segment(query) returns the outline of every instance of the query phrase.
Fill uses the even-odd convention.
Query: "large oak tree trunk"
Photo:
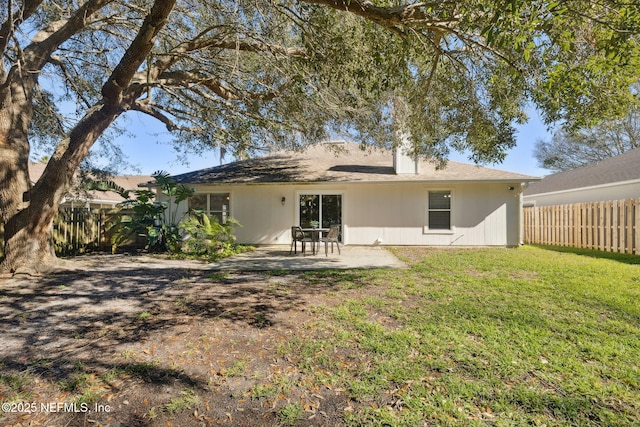
[[[4,259],[0,266],[0,272],[17,272],[24,266],[27,271],[36,271],[35,266],[50,264],[55,257],[50,237],[50,222],[43,227],[42,221],[33,221],[35,212],[30,207],[31,184],[28,169],[29,144],[28,137],[28,125],[32,117],[32,107],[31,98],[36,79],[27,77],[4,87],[0,93],[0,217],[4,225]]]
[[[14,216],[5,226],[5,240],[4,249],[5,257],[0,266],[0,272],[13,274],[24,273],[32,275],[46,272],[55,267],[57,259],[54,250],[51,228],[52,218],[55,213],[55,209],[49,209],[45,212],[34,213],[27,209]]]
[[[130,107],[145,89],[141,84],[130,86],[134,75],[153,47],[155,38],[173,9],[177,0],[155,0],[138,33],[102,88],[103,99],[89,110],[64,140],[58,144],[41,177],[32,187],[29,179],[28,168],[29,145],[28,136],[29,124],[33,116],[32,99],[37,77],[52,51],[63,41],[81,29],[87,16],[111,0],[93,0],[84,4],[81,9],[58,30],[44,32],[42,41],[31,45],[30,49],[25,49],[28,67],[14,67],[7,77],[7,84],[0,86],[0,214],[5,226],[4,258],[0,266],[0,273],[38,273],[46,271],[55,266],[56,262],[52,238],[52,221],[64,196],[69,189],[75,172],[97,139],[116,118]],[[0,75],[5,75],[3,65],[0,61]]]
[[[77,168],[97,139],[112,122],[123,112],[118,105],[100,105],[95,107],[83,118],[66,139],[59,144],[38,181],[32,187],[28,177],[28,159],[18,159],[14,152],[5,149],[7,156],[2,157],[0,170],[7,170],[6,174],[0,178],[3,193],[0,199],[5,203],[0,207],[5,228],[4,258],[0,266],[0,272],[13,274],[18,273],[38,274],[55,268],[57,263],[52,236],[52,222],[63,198],[69,189]]]
[[[28,158],[3,149],[0,158],[0,169],[4,172],[0,178],[0,189],[2,204],[0,212],[4,226],[4,259],[0,265],[0,272],[37,272],[54,263],[55,258],[51,236],[51,223],[56,209],[52,206],[37,210],[33,208],[29,199],[31,195],[28,171]]]

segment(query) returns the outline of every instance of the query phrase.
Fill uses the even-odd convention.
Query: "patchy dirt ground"
[[[73,260],[76,271],[39,278],[16,278],[0,281],[0,401],[4,402],[0,416],[0,426],[63,425],[143,426],[272,425],[287,424],[287,409],[302,408],[304,412],[296,425],[313,426],[340,425],[344,409],[350,404],[339,391],[302,383],[300,372],[292,362],[283,358],[277,349],[289,339],[304,332],[304,323],[313,318],[312,306],[332,303],[337,297],[330,285],[301,274],[233,273],[215,273],[199,262],[165,260],[143,256],[105,255],[80,257]]]

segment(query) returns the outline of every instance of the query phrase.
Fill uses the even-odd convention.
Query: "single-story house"
[[[341,226],[340,238],[343,244],[362,245],[382,244],[389,245],[477,245],[514,246],[521,243],[521,192],[527,184],[540,178],[450,161],[444,169],[438,170],[431,162],[419,161],[398,151],[376,149],[362,150],[354,143],[334,142],[313,145],[302,152],[280,152],[174,176],[176,181],[194,189],[194,196],[179,205],[179,212],[186,213],[190,208],[203,210],[223,222],[231,216],[243,226],[235,230],[238,242],[246,244],[291,244],[291,226],[307,227],[315,222],[323,228],[335,223]]]
[[[615,200],[640,197],[640,148],[636,148],[624,153],[602,161],[567,171],[546,176],[539,182],[532,183],[524,192],[524,206],[543,206],[569,204],[587,202]]]
[[[102,209],[108,209],[115,208],[117,205],[125,200],[121,195],[113,191],[85,191],[74,188],[64,196],[60,206],[62,208],[79,208]],[[153,176],[139,175],[121,175],[110,178],[115,184],[127,190],[137,190],[139,186],[153,180]],[[30,178],[33,184],[40,178],[44,171],[46,164],[41,163],[29,162],[29,172]]]

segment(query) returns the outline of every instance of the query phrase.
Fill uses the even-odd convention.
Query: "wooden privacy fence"
[[[640,255],[640,198],[632,199],[583,203],[551,206],[527,207],[523,208],[524,243],[556,245]]]
[[[56,253],[60,255],[75,255],[93,251],[111,251],[112,243],[112,238],[116,228],[114,224],[119,223],[123,215],[131,214],[129,212],[100,209],[70,208],[61,208],[53,220],[53,237]],[[120,244],[120,248],[144,247],[145,241],[137,236],[133,236]],[[0,226],[0,257],[4,240],[2,223]]]
[[[82,253],[90,251],[110,249],[110,240],[107,234],[110,220],[110,216],[105,210],[93,209],[92,210],[79,208],[61,208],[54,219],[53,226],[53,237],[57,253],[64,255],[69,255]]]
[[[71,208],[61,208],[54,219],[53,230],[53,237],[57,253],[63,255],[75,255],[92,251],[112,251],[112,239],[123,217],[129,217],[132,212],[125,210],[118,210]],[[131,236],[118,243],[119,249],[141,248],[145,246],[146,240],[141,236]]]

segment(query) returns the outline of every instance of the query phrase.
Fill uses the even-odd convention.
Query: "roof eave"
[[[585,191],[605,188],[623,185],[627,185],[640,184],[640,179],[630,180],[617,182],[613,182],[591,186],[580,187],[576,187],[567,189],[535,193],[530,193],[525,195],[525,197],[544,196],[551,195],[564,194],[577,191]]]
[[[230,185],[250,185],[254,186],[271,185],[306,185],[315,184],[319,185],[326,184],[384,184],[435,183],[448,184],[463,183],[467,184],[472,183],[512,183],[514,182],[527,183],[540,181],[543,178],[535,177],[511,177],[509,178],[468,179],[417,179],[395,180],[337,180],[329,181],[325,180],[311,181],[264,181],[260,182],[244,181],[223,181],[201,182],[182,182],[183,185],[215,185],[219,186]],[[153,187],[155,185],[151,184],[149,186]]]

